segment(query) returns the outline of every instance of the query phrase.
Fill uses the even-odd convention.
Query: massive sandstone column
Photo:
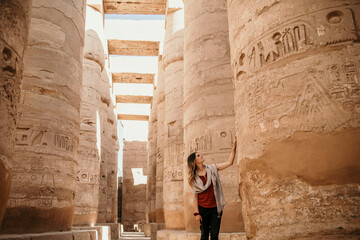
[[[93,30],[87,30],[85,36],[84,60],[83,67],[83,87],[81,93],[80,122],[80,132],[78,152],[77,183],[76,190],[74,220],[73,225],[85,225],[92,226],[96,224],[97,218],[99,194],[99,179],[101,143],[100,134],[100,118],[99,105],[100,93],[98,88],[101,83],[101,72],[104,67],[104,52],[102,43],[97,33]]]
[[[3,221],[3,232],[15,232],[13,233],[55,231],[71,229],[75,204],[77,155],[79,136],[80,93],[82,85],[82,69],[84,30],[84,14],[85,10],[83,1],[52,1],[34,0],[32,5],[31,22],[28,45],[24,60],[25,67],[18,118],[14,161],[10,164],[14,170],[12,186],[7,209]]]
[[[108,110],[107,119],[107,123],[109,126],[109,135],[110,139],[109,156],[110,160],[108,164],[107,171],[107,180],[108,178],[107,187],[108,187],[107,194],[107,208],[108,206],[107,215],[107,223],[116,223],[118,215],[117,201],[118,195],[117,196],[118,183],[117,179],[118,159],[119,144],[118,140],[117,131],[117,119],[114,110],[114,105],[111,100]]]
[[[203,0],[195,1],[185,0],[185,18],[184,67],[185,74],[184,91],[184,126],[185,160],[190,153],[195,151],[204,154],[205,164],[221,163],[227,160],[230,154],[234,135],[233,88],[231,73],[226,4],[226,0]],[[221,231],[226,232],[242,231],[242,221],[240,200],[238,194],[238,181],[237,170],[234,165],[220,173],[225,199],[227,203],[222,218]],[[190,200],[193,196],[188,183],[187,163],[184,159],[185,175],[184,173],[185,226],[187,231],[194,231],[199,229],[193,214],[194,209],[193,204]]]
[[[163,197],[163,174],[164,156],[165,134],[164,124],[165,118],[165,90],[164,75],[163,66],[162,55],[160,55],[158,65],[157,92],[156,96],[157,114],[157,139],[156,162],[156,223],[164,223]]]
[[[117,220],[117,163],[117,155],[118,147],[117,143],[116,118],[113,109],[113,105],[111,97],[109,78],[105,69],[101,74],[101,84],[99,85],[100,95],[100,117],[101,139],[101,154],[100,177],[99,207],[98,208],[98,223],[115,223]]]
[[[101,74],[101,84],[99,85],[100,97],[100,118],[101,140],[101,154],[100,177],[100,188],[99,195],[98,218],[98,223],[107,223],[107,213],[111,211],[111,207],[108,203],[108,173],[109,165],[111,162],[111,151],[110,130],[108,122],[108,109],[110,106],[111,101],[109,85],[109,78],[106,71],[105,69]]]
[[[358,239],[360,235],[360,147],[360,71],[360,34],[359,30],[360,14],[360,6],[358,0],[334,1],[327,0],[311,1],[270,0],[260,1],[246,1],[234,0],[228,2],[233,74],[236,86],[235,97],[236,127],[239,144],[239,166],[241,182],[240,186],[247,237],[251,239]]]
[[[0,1],[0,50],[2,54],[0,66],[1,67],[0,78],[0,134],[1,138],[0,145],[0,217],[0,226],[4,215],[7,202],[10,191],[11,181],[11,171],[10,166],[13,159],[17,108],[20,96],[20,87],[23,70],[23,61],[24,51],[26,47],[29,28],[29,16],[31,5],[31,0],[16,0],[12,1]]]
[[[148,145],[148,150],[147,173],[147,188],[146,192],[147,204],[147,214],[146,219],[147,223],[155,223],[156,221],[156,164],[156,160],[157,138],[157,113],[156,94],[156,90],[154,86],[154,91],[149,122]]]
[[[165,134],[163,186],[167,193],[163,194],[165,225],[166,229],[184,229],[184,206],[183,189],[184,187],[183,178],[183,113],[182,109],[183,103],[183,92],[184,70],[183,54],[184,50],[183,44],[184,38],[184,14],[183,3],[180,1],[168,1],[166,20],[164,45],[163,62],[165,85],[165,106],[166,112],[164,121]]]

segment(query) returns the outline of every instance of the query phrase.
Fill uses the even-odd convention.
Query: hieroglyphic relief
[[[240,52],[237,59],[234,63],[234,72],[237,80],[247,80],[249,84],[244,86],[239,96],[242,101],[247,101],[246,108],[241,110],[247,113],[250,129],[258,134],[278,129],[287,124],[296,123],[298,130],[310,130],[321,131],[333,129],[344,121],[336,113],[339,109],[349,112],[358,111],[360,103],[360,91],[358,67],[355,59],[344,59],[344,64],[340,60],[330,59],[335,63],[325,66],[325,75],[320,69],[320,61],[316,62],[313,66],[305,68],[301,71],[277,70],[270,68],[263,72],[256,72],[262,68],[284,57],[304,52],[308,49],[320,48],[359,41],[358,27],[355,23],[356,19],[354,11],[350,8],[324,10],[301,17],[281,28],[258,38],[251,47]],[[268,77],[274,73],[278,77]],[[330,123],[327,119],[332,119]]]
[[[100,180],[99,175],[95,173],[88,173],[88,168],[87,170],[79,171],[77,171],[77,180],[78,182],[87,183],[91,183],[98,184]]]
[[[358,25],[356,24],[357,18],[352,8],[343,8],[339,9],[330,9],[299,17],[286,25],[263,35],[254,40],[250,44],[239,51],[233,63],[234,77],[237,81],[245,78],[244,74],[247,73],[255,72],[268,65],[288,56],[301,53],[311,48],[315,48],[350,42],[360,41]]]
[[[203,151],[211,150],[212,146],[212,141],[210,133],[202,136],[194,138],[188,145],[190,149],[189,149],[188,153]]]
[[[165,182],[176,181],[182,181],[183,179],[183,173],[182,169],[176,169],[176,165],[175,168],[173,166],[172,168],[170,167],[164,171],[164,180]],[[178,165],[177,168],[179,168]]]
[[[193,138],[191,142],[187,145],[189,149],[188,153],[199,152],[205,153],[209,151],[219,150],[223,150],[231,148],[234,134],[230,131],[226,129],[216,129],[202,136],[197,137]]]
[[[245,48],[239,55],[237,59],[234,63],[235,75],[235,79],[240,80],[239,77],[247,71],[254,72],[278,60],[293,54],[303,52],[313,45],[313,39],[311,33],[311,25],[304,21],[300,21],[266,35],[259,40],[249,48]]]
[[[46,130],[42,130],[26,128],[17,128],[16,145],[19,146],[28,146],[28,147],[32,146],[51,147],[52,149],[56,149],[66,151],[74,154],[75,152],[77,141],[72,137],[57,133]]]
[[[329,92],[333,100],[342,106],[343,110],[351,112],[356,109],[360,110],[360,85],[358,76],[359,76],[358,67],[352,62],[348,62],[344,64],[337,64],[329,65],[327,69],[328,75],[331,85]]]

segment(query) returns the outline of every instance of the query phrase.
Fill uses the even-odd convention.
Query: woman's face
[[[205,160],[201,154],[197,153],[196,154],[195,162],[196,164],[203,163]]]

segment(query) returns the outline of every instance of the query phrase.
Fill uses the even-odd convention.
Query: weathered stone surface
[[[124,141],[123,160],[123,175],[122,210],[122,215],[121,217],[124,231],[134,231],[134,225],[137,224],[140,231],[146,220],[146,182],[142,181],[142,174],[146,173],[147,161],[147,142],[133,141]]]
[[[82,79],[82,68],[84,29],[84,1],[51,1],[33,0],[28,46],[24,59],[25,68],[18,117],[14,160],[10,164],[14,170],[12,179],[13,183],[3,223],[3,232],[14,232],[19,233],[70,230],[73,216],[76,181],[77,150],[79,135],[79,122],[80,94]]]
[[[118,196],[118,202],[117,200],[118,208],[118,218],[117,222],[119,223],[123,222],[121,221],[122,211],[121,213],[122,209],[122,189],[123,181],[123,177],[118,177],[118,192],[117,190]],[[121,223],[120,226],[121,228]]]
[[[163,165],[164,157],[165,135],[164,123],[165,121],[165,88],[164,75],[162,57],[160,54],[158,65],[158,74],[156,95],[157,115],[157,134],[156,165],[156,207],[156,223],[164,223],[163,197]]]
[[[93,240],[111,240],[111,231],[110,226],[83,226],[81,227],[74,227],[73,229],[77,231],[87,231],[91,230],[92,231],[96,231],[97,233],[97,238]]]
[[[108,76],[105,70],[101,74],[101,79],[102,81],[99,87],[101,103],[100,104],[100,117],[101,139],[101,154],[100,177],[100,190],[99,195],[98,218],[98,223],[115,223],[117,220],[117,162],[118,140],[116,127],[117,125],[116,118],[113,109],[113,103],[110,94],[110,85]]]
[[[120,73],[112,73],[112,79],[113,83],[134,83],[149,84],[153,84],[154,82],[154,75],[156,74],[140,73],[131,73],[124,72]]]
[[[165,14],[166,2],[166,0],[134,0],[130,1],[124,0],[104,0],[105,13],[110,14],[149,14],[153,15],[154,14],[158,14],[162,15]]]
[[[108,42],[109,50],[109,54],[118,55],[123,55],[148,56],[158,56],[159,52],[159,42],[151,41],[139,41],[121,40],[109,39]]]
[[[2,54],[0,65],[1,69],[0,76],[0,136],[2,136],[0,143],[0,194],[0,228],[1,225],[10,191],[11,181],[11,170],[10,166],[13,159],[16,129],[16,119],[17,109],[20,97],[20,88],[23,71],[23,61],[24,51],[26,47],[30,21],[29,16],[31,5],[31,0],[22,1],[20,0],[12,1],[0,1],[0,50]]]
[[[153,97],[153,101],[152,101],[148,132],[148,144],[147,149],[148,147],[147,171],[147,180],[146,197],[147,201],[146,214],[146,223],[156,223],[156,161],[157,139],[157,112],[156,93],[156,89],[154,86]]]
[[[251,239],[355,239],[360,237],[360,191],[359,187],[360,153],[360,97],[359,93],[360,35],[359,28],[360,8],[359,1],[310,1],[265,1],[257,2],[232,0],[228,2],[233,75],[235,80],[235,100],[236,124],[240,153],[238,157],[241,182],[240,187],[247,236]]]
[[[0,239],[3,240],[50,240],[48,239],[55,240],[96,240],[98,239],[98,235],[97,231],[93,230],[73,230],[75,231],[63,232],[50,232],[39,234],[30,234],[20,235],[16,234],[6,235],[0,235]]]
[[[106,224],[101,224],[98,226],[108,226],[110,229],[111,235],[111,239],[114,240],[118,240],[120,237],[120,224],[118,223],[110,223]]]
[[[181,8],[175,10],[171,9],[167,12],[166,19],[163,61],[165,84],[165,110],[166,112],[164,122],[165,138],[164,155],[163,186],[167,194],[163,194],[165,223],[166,229],[184,229],[184,205],[183,190],[184,186],[183,175],[183,161],[184,157],[183,146],[183,112],[182,108],[183,104],[184,61],[183,60],[184,44],[184,10]]]
[[[85,36],[84,58],[83,69],[83,87],[81,92],[80,123],[80,132],[78,152],[77,181],[75,202],[74,220],[73,225],[85,225],[92,226],[96,224],[97,218],[99,195],[100,154],[101,150],[100,125],[100,93],[97,88],[101,83],[101,69],[103,68],[104,58],[102,43],[94,30],[87,30]]]
[[[230,52],[228,41],[228,29],[226,5],[226,0],[209,0],[190,1],[184,0],[185,14],[184,67],[185,74],[184,91],[184,139],[186,156],[195,151],[201,153],[206,160],[204,164],[220,163],[227,160],[231,151],[232,143],[234,136],[234,129],[233,88],[231,75]],[[238,193],[238,179],[236,166],[233,166],[219,173],[227,204],[224,210],[221,227],[221,232],[234,232],[243,230],[241,211],[241,205]],[[187,231],[200,231],[193,215],[194,203],[189,200],[194,198],[189,185],[186,180],[184,184],[185,212],[185,227]],[[187,170],[184,179],[188,179]],[[187,165],[185,160],[185,169]]]
[[[114,110],[114,105],[112,100],[109,108],[108,106],[107,123],[109,125],[110,137],[110,161],[108,165],[107,176],[108,180],[107,184],[108,188],[107,195],[108,200],[107,201],[107,205],[111,207],[107,213],[107,223],[116,223],[118,217],[117,212],[118,214],[118,205],[117,201],[118,197],[117,193],[118,187],[117,183],[118,157],[119,145],[117,133],[117,123],[116,116]]]
[[[157,232],[157,240],[196,240],[200,239],[200,233],[191,233],[183,231],[167,230],[162,230]],[[245,233],[241,232],[235,232],[233,233],[220,233],[219,236],[219,240],[247,240]]]

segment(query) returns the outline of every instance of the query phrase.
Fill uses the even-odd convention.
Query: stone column
[[[75,201],[77,153],[79,137],[80,103],[80,95],[82,84],[82,67],[84,36],[84,19],[85,5],[83,1],[53,1],[33,0],[28,46],[24,59],[25,68],[18,117],[14,160],[11,165],[14,170],[12,186],[7,209],[3,221],[3,232],[14,233],[58,231],[70,230],[72,226]]]
[[[185,73],[184,92],[184,137],[186,158],[191,153],[196,151],[204,155],[205,164],[221,163],[227,161],[231,151],[233,140],[235,136],[234,131],[233,88],[231,73],[230,54],[228,39],[228,28],[226,4],[226,0],[202,0],[196,1],[184,0],[185,16],[184,69]],[[221,232],[234,232],[242,230],[241,204],[238,194],[238,176],[235,165],[221,172],[220,176],[227,204],[224,210],[221,227]],[[193,198],[188,182],[187,164],[184,160],[186,172],[185,178],[185,226],[187,231],[194,231],[200,229],[193,215],[194,203],[189,200]]]
[[[164,124],[165,118],[165,92],[164,73],[163,69],[162,54],[159,57],[158,67],[157,90],[156,98],[157,106],[157,139],[156,162],[156,223],[164,223],[163,197],[163,166],[164,156],[165,134]]]
[[[156,200],[156,160],[157,138],[157,113],[156,94],[156,90],[154,86],[154,91],[149,123],[148,146],[148,151],[147,174],[147,197],[147,223],[156,223],[156,204],[155,206]]]
[[[184,186],[183,177],[183,113],[182,109],[183,103],[183,92],[184,70],[183,54],[184,50],[183,41],[184,43],[184,14],[183,3],[180,4],[176,1],[168,1],[168,6],[166,16],[165,36],[164,43],[163,63],[165,83],[165,107],[166,111],[164,124],[165,132],[164,165],[164,170],[163,183],[167,193],[163,195],[165,224],[166,229],[184,229],[184,205],[183,190]]]
[[[16,0],[12,1],[0,1],[0,50],[2,53],[0,79],[0,136],[2,136],[0,143],[0,190],[1,194],[0,199],[0,227],[4,215],[7,202],[10,191],[11,181],[11,170],[10,166],[13,160],[14,149],[17,107],[19,102],[20,94],[20,88],[23,71],[23,61],[24,51],[26,47],[30,21],[29,16],[31,5],[31,0]]]
[[[84,60],[83,69],[83,85],[81,98],[80,117],[80,133],[78,153],[77,182],[75,204],[74,220],[73,225],[83,225],[92,226],[96,225],[98,208],[100,159],[99,155],[101,142],[100,136],[100,121],[99,102],[100,94],[98,87],[101,83],[101,72],[104,66],[104,52],[102,43],[97,33],[93,30],[87,30],[85,36]]]
[[[311,1],[279,1],[267,0],[259,2],[234,0],[228,1],[232,66],[236,89],[235,94],[236,129],[239,145],[240,190],[243,201],[243,211],[247,236],[251,239],[357,239],[360,235],[360,173],[360,82],[360,34],[359,30],[360,6],[358,0],[334,1],[327,0]]]
[[[108,189],[107,194],[108,209],[107,214],[107,223],[117,223],[117,191],[118,187],[117,183],[118,157],[119,146],[117,132],[117,121],[114,110],[114,105],[112,101],[110,101],[110,106],[108,107],[107,122],[109,127],[110,147],[109,160],[107,170],[107,178],[108,180],[107,185]]]
[[[108,109],[111,103],[109,79],[105,69],[101,74],[101,84],[99,85],[100,95],[100,100],[99,104],[100,110],[100,117],[101,139],[101,154],[100,177],[100,189],[99,196],[98,219],[98,223],[104,223],[108,222],[108,216],[111,212],[111,208],[110,199],[108,199],[108,194],[110,190],[109,186],[110,182],[108,174],[112,156],[111,147],[111,131],[110,126],[108,122]]]

